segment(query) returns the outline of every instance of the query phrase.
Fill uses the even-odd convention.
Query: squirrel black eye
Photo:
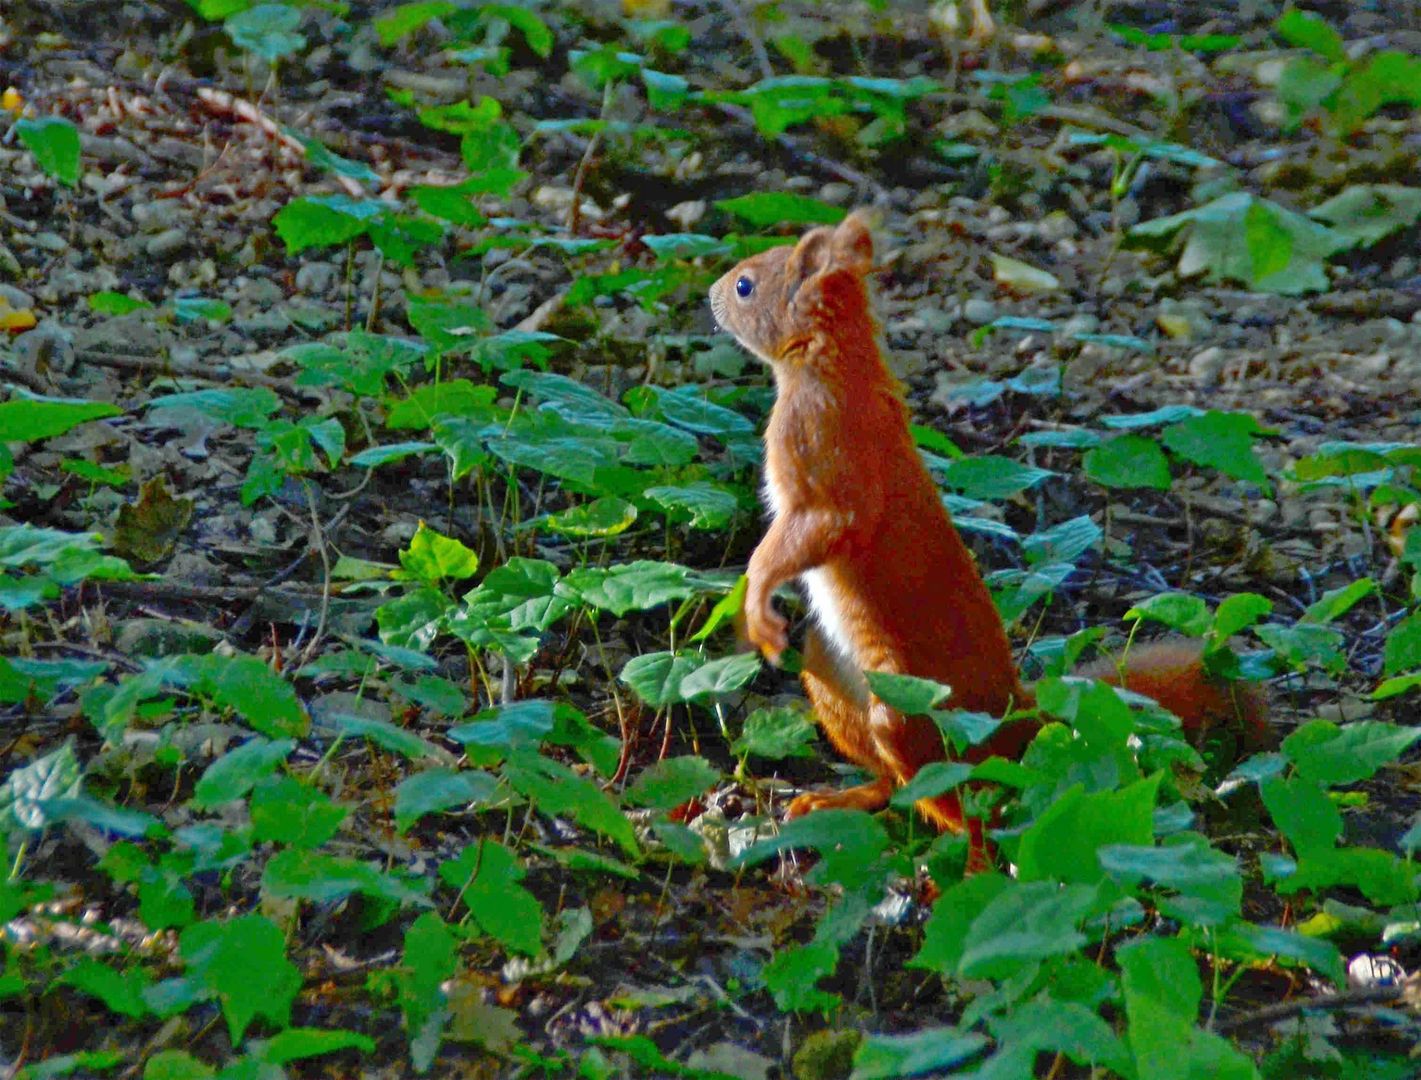
[[[746,276],[740,276],[735,283],[735,290],[738,296],[742,298],[748,298],[753,292],[754,288],[754,284],[753,280]]]

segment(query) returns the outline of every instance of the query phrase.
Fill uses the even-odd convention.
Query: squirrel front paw
[[[747,606],[745,613],[745,632],[750,643],[761,651],[763,655],[773,663],[778,663],[780,656],[789,645],[787,620],[780,616],[767,601],[755,606]]]

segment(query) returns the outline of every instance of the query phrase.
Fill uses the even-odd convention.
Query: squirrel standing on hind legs
[[[856,211],[835,228],[814,228],[792,247],[777,247],[743,261],[717,281],[709,292],[716,323],[772,368],[778,393],[765,434],[764,495],[773,521],[750,559],[743,619],[747,638],[773,662],[787,646],[787,623],[770,602],[780,584],[800,579],[818,625],[807,634],[801,678],[818,721],[840,753],[876,776],[871,783],[841,791],[802,793],[789,806],[790,817],[829,807],[879,810],[919,769],[946,756],[942,735],[929,716],[903,716],[870,693],[864,670],[930,678],[951,687],[950,706],[1002,716],[1035,704],[1031,689],[1021,682],[1001,618],[966,546],[953,525],[912,438],[902,387],[883,363],[865,284],[874,253],[864,214]],[[1263,700],[1255,687],[1209,679],[1197,647],[1181,640],[1131,648],[1123,671],[1107,661],[1079,672],[1149,696],[1180,717],[1188,731],[1241,721],[1250,740],[1265,733]],[[973,763],[995,755],[1018,758],[1039,726],[1028,720],[1009,723],[964,756]],[[940,829],[967,829],[956,793],[919,801],[918,811]],[[981,846],[980,824],[972,822],[973,845]]]

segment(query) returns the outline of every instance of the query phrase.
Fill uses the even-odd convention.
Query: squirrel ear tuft
[[[804,235],[795,246],[787,261],[785,271],[791,298],[812,277],[825,268],[829,260],[832,234],[829,229],[820,227],[812,230]]]
[[[869,226],[868,214],[862,210],[854,210],[838,225],[833,234],[833,254],[835,262],[860,274],[867,274],[872,267],[873,255],[873,244]]]

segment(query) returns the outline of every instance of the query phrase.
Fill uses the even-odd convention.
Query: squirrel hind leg
[[[883,809],[888,803],[894,789],[894,783],[888,777],[881,777],[871,782],[840,790],[806,792],[792,799],[785,818],[791,820],[819,810],[832,809],[853,809],[872,813]]]

